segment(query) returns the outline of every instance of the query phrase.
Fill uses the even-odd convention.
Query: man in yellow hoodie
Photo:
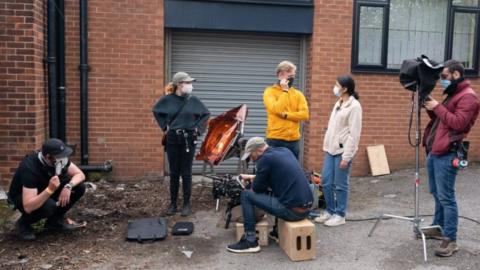
[[[277,147],[285,147],[291,150],[297,159],[299,158],[300,146],[299,144],[301,136],[300,127],[301,129],[301,121],[309,120],[309,109],[305,98],[302,92],[292,87],[296,72],[296,67],[291,61],[283,61],[278,64],[276,71],[278,82],[273,85],[266,88],[264,92],[263,99],[267,114],[267,125],[266,134],[267,142],[270,146]]]

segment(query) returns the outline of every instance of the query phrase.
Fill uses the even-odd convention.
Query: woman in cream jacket
[[[323,150],[325,151],[325,156],[322,174],[322,183],[327,207],[321,216],[315,219],[316,222],[323,223],[327,226],[336,226],[345,224],[345,219],[348,202],[349,186],[349,177],[352,161],[358,149],[362,125],[362,109],[359,101],[359,96],[355,89],[355,82],[351,76],[338,76],[333,91],[334,95],[339,98],[332,110],[324,140]]]

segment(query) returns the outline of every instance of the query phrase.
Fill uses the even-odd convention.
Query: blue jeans
[[[266,141],[269,146],[276,147],[284,147],[288,149],[293,153],[297,160],[299,159],[300,145],[299,140],[295,141],[288,141],[276,139],[267,139]]]
[[[244,227],[246,233],[255,232],[256,219],[255,218],[255,206],[274,216],[288,221],[297,221],[305,219],[308,215],[309,211],[300,214],[295,212],[281,204],[277,198],[266,194],[256,193],[251,190],[246,190],[241,192],[241,204],[243,213],[244,221]]]
[[[456,241],[458,222],[458,209],[455,197],[455,182],[457,173],[457,169],[453,166],[452,162],[455,157],[455,152],[443,155],[435,155],[429,154],[427,158],[427,167],[429,179],[429,189],[435,200],[435,213],[432,225],[438,225],[443,228],[444,236]]]
[[[326,209],[328,213],[332,215],[335,214],[345,218],[348,203],[349,187],[349,176],[351,169],[351,163],[350,161],[347,169],[340,169],[340,163],[342,159],[342,154],[334,155],[327,153],[325,153],[324,163],[322,173],[322,183],[324,195],[326,203]]]

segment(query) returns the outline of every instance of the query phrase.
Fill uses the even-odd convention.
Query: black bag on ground
[[[129,241],[139,241],[137,242],[162,240],[166,238],[167,234],[167,220],[164,218],[144,218],[129,222],[127,229],[127,235],[126,239]]]
[[[176,223],[175,223],[172,229],[172,235],[189,235],[193,233],[194,227],[193,223],[191,222],[178,222]]]

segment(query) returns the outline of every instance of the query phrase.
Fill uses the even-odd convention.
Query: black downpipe
[[[80,0],[80,63],[79,67],[80,73],[80,103],[81,113],[80,117],[81,125],[81,165],[78,167],[85,172],[108,172],[112,171],[112,163],[108,161],[101,165],[89,165],[88,158],[89,158],[88,145],[88,71],[89,73],[88,57],[88,0]]]
[[[82,171],[87,172],[111,172],[113,168],[112,162],[110,161],[105,161],[104,164],[98,165],[80,165],[78,166]]]
[[[58,118],[57,101],[57,82],[56,51],[56,13],[55,0],[48,0],[47,7],[47,15],[48,19],[47,28],[47,34],[48,38],[47,45],[47,52],[48,74],[48,85],[49,107],[49,134],[50,138],[58,138],[58,123],[57,116]]]
[[[57,22],[57,63],[57,75],[58,73],[57,82],[58,106],[58,138],[65,142],[66,142],[66,108],[65,95],[66,97],[65,88],[65,31],[64,8],[64,0],[56,0],[57,10],[56,16]]]
[[[80,63],[79,67],[80,71],[80,94],[81,102],[80,100],[81,113],[80,117],[81,125],[81,165],[88,165],[88,97],[88,73],[89,69],[88,62],[88,36],[87,19],[88,9],[87,0],[80,0]]]

